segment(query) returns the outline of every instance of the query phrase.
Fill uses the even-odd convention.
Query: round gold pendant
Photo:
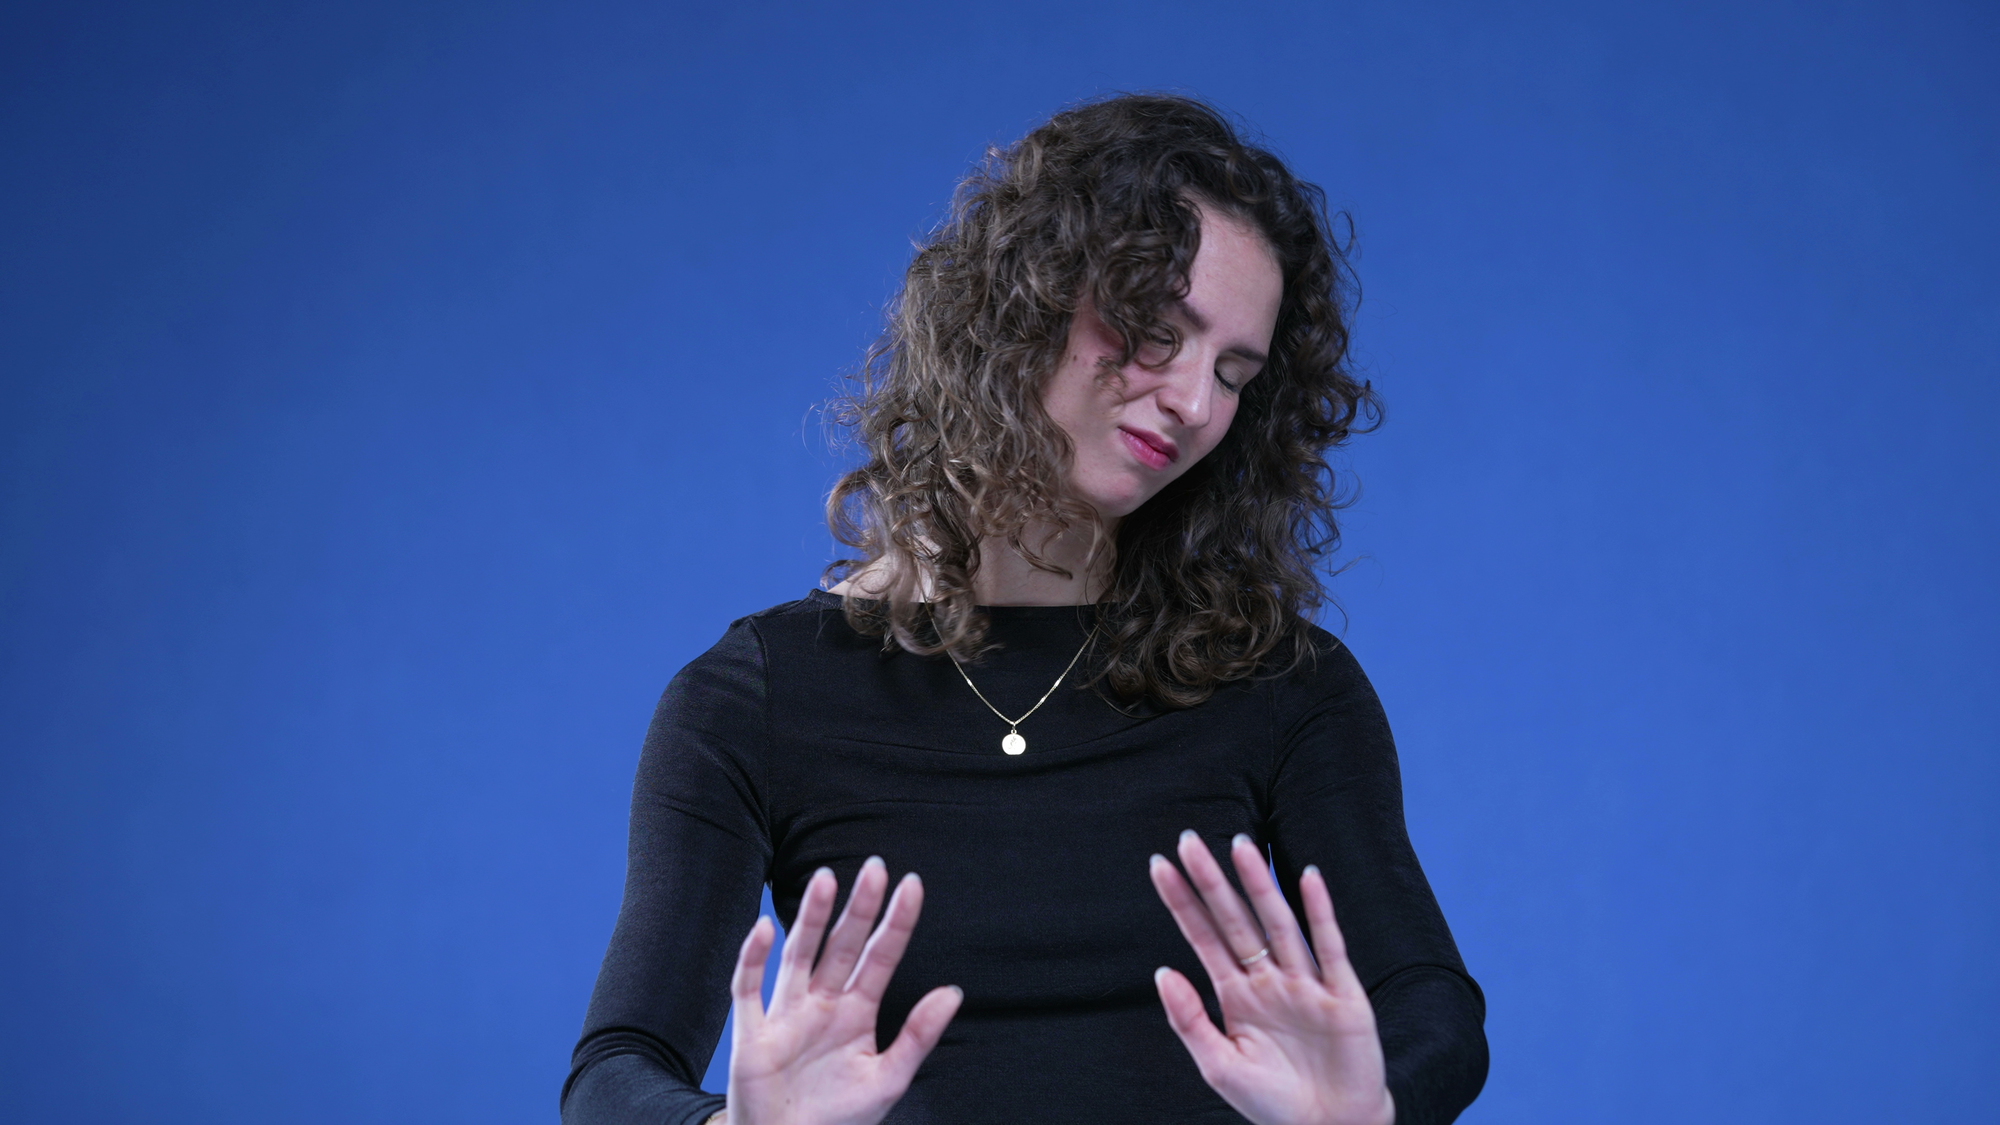
[[[1019,755],[1025,752],[1027,745],[1025,738],[1015,732],[1011,731],[1003,737],[1001,745],[1004,752],[1009,755]]]

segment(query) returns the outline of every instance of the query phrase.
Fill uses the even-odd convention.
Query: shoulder
[[[840,597],[816,589],[805,597],[772,606],[734,620],[716,645],[698,660],[745,661],[754,654],[767,671],[773,664],[786,665],[797,659],[830,650],[881,649],[881,638],[864,636],[848,625]]]
[[[732,689],[739,694],[749,691],[760,697],[772,666],[820,645],[832,644],[843,647],[859,643],[879,648],[879,641],[862,637],[847,625],[837,598],[817,592],[806,597],[781,603],[735,619],[712,646],[685,665],[667,686],[668,699],[690,692]]]
[[[644,758],[660,762],[734,758],[768,741],[771,667],[774,651],[784,646],[800,622],[811,623],[821,615],[822,606],[811,597],[779,604],[735,619],[709,648],[689,661],[673,675],[659,698],[647,736]]]
[[[1311,622],[1302,622],[1304,642],[1296,660],[1269,677],[1268,687],[1279,731],[1289,733],[1318,716],[1345,715],[1371,723],[1384,722],[1380,700],[1354,651],[1346,640]]]
[[[683,668],[682,675],[735,666],[761,665],[772,645],[795,641],[799,636],[823,629],[829,609],[828,603],[810,596],[785,602],[736,618],[713,645]],[[831,605],[832,617],[839,619],[838,602]]]
[[[1279,670],[1274,678],[1285,695],[1321,696],[1363,690],[1372,694],[1372,689],[1357,657],[1346,640],[1310,621],[1300,621],[1302,643],[1297,659]]]

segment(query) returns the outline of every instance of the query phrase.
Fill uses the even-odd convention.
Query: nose
[[[1168,369],[1160,373],[1155,395],[1157,405],[1180,426],[1188,430],[1197,430],[1206,425],[1212,414],[1216,379],[1211,375],[1212,359],[1191,348],[1186,348],[1171,362]]]

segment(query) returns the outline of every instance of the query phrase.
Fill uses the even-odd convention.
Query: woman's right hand
[[[837,879],[829,869],[819,869],[809,882],[782,957],[769,1011],[764,1008],[760,990],[776,931],[770,917],[760,917],[743,944],[732,982],[734,1027],[727,1098],[728,1125],[876,1125],[902,1095],[960,1005],[962,990],[943,986],[926,994],[910,1012],[898,1037],[886,1051],[876,1051],[877,1011],[888,983],[905,950],[921,909],[922,884],[912,872],[897,887],[879,929],[873,926],[887,886],[886,866],[873,856],[862,867],[847,904],[815,964],[814,960],[837,893]]]

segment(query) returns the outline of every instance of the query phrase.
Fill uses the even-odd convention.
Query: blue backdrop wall
[[[618,899],[629,775],[657,692],[735,616],[802,594],[831,554],[817,511],[836,466],[813,410],[860,354],[909,250],[969,163],[1070,100],[1124,88],[1192,90],[1244,115],[1357,220],[1365,294],[1358,346],[1391,412],[1351,456],[1367,490],[1348,527],[1347,633],[1398,724],[1413,835],[1491,1008],[1492,1080],[1468,1122],[1960,1122],[1990,1114],[2000,1060],[1996,947],[1996,408],[2000,408],[2000,19],[1991,3],[690,5],[618,3],[102,4],[11,3],[0,18],[0,445],[0,816],[0,1116],[46,1122],[548,1121]]]

